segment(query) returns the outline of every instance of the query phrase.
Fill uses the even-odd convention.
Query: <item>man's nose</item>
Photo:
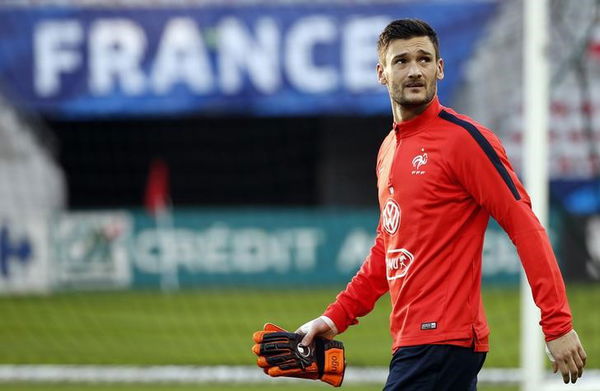
[[[411,62],[409,68],[408,73],[408,77],[411,78],[420,78],[423,76],[420,68],[416,62]]]

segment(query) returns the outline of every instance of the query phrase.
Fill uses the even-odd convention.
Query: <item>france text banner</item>
[[[231,7],[97,9],[65,7],[0,9],[0,89],[31,109],[47,114],[67,117],[129,116],[183,113],[255,115],[263,116],[341,114],[381,114],[390,111],[386,88],[377,83],[375,68],[377,62],[376,45],[378,35],[387,23],[396,18],[413,17],[427,20],[438,32],[447,74],[438,91],[443,101],[448,101],[460,83],[463,70],[496,7],[494,2],[409,2],[400,4],[358,5],[282,5]]]

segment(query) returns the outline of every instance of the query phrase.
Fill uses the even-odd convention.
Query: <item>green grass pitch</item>
[[[165,293],[151,291],[65,293],[48,296],[12,296],[0,298],[0,364],[81,364],[148,365],[172,364],[189,365],[254,365],[256,359],[250,350],[252,345],[251,336],[267,320],[291,329],[317,316],[336,295],[338,288],[297,290],[207,289]],[[484,300],[491,329],[491,351],[486,362],[487,367],[518,367],[519,319],[518,294],[514,286],[484,289]],[[349,366],[389,365],[391,339],[388,331],[389,297],[384,295],[372,313],[339,337],[346,345]],[[600,312],[596,309],[600,299],[600,284],[570,285],[568,291],[578,332],[588,351],[588,367],[600,369]],[[69,385],[53,385],[17,384],[5,389],[26,390],[70,390]],[[194,386],[194,390],[247,389],[266,389],[266,385],[252,386]],[[123,390],[161,390],[161,386],[123,385]],[[122,389],[115,386],[85,386],[91,390]],[[380,386],[348,386],[350,390],[373,390]],[[192,387],[169,385],[166,389],[186,390]],[[292,390],[305,390],[304,385],[285,385]],[[312,390],[317,384],[309,384]],[[487,391],[494,388],[480,388]]]

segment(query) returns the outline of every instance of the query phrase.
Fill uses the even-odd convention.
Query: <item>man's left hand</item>
[[[572,330],[566,334],[546,343],[549,351],[554,360],[552,363],[554,373],[560,370],[565,384],[568,384],[569,382],[576,383],[577,379],[582,376],[587,357],[582,345],[575,330]]]

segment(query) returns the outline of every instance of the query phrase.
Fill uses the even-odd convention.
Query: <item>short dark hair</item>
[[[381,62],[383,62],[385,52],[391,42],[396,39],[408,39],[416,37],[421,37],[425,36],[429,37],[435,49],[436,60],[440,58],[438,37],[436,32],[430,25],[423,21],[418,19],[399,19],[388,24],[379,36],[377,47],[378,54]]]

